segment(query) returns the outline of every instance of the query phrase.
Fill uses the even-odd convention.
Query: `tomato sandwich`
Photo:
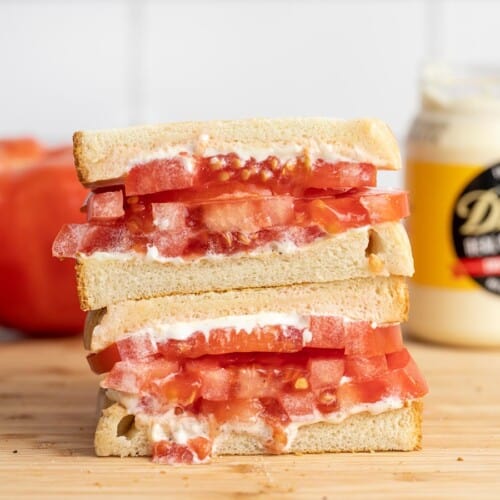
[[[413,273],[411,250],[401,219],[409,215],[406,192],[376,188],[376,170],[400,168],[398,147],[388,127],[375,119],[346,121],[317,118],[180,123],[74,134],[74,151],[79,179],[91,190],[83,206],[88,222],[64,225],[53,245],[54,256],[77,259],[78,289],[82,308],[88,311],[84,338],[91,370],[102,375],[101,415],[96,429],[95,448],[99,456],[153,456],[155,461],[172,464],[207,462],[213,455],[353,451],[412,450],[420,447],[422,402],[428,387],[402,340],[400,325],[408,314],[408,294],[405,278]]]
[[[378,275],[410,275],[413,269],[407,235],[397,222],[409,214],[406,192],[375,189],[377,168],[395,169],[400,167],[400,157],[395,140],[386,125],[374,120],[343,121],[323,119],[291,120],[250,120],[175,124],[98,132],[77,132],[74,137],[76,166],[81,181],[93,190],[86,201],[87,224],[66,224],[55,244],[54,251],[58,257],[76,257],[79,293],[84,310],[97,309],[122,300],[149,298],[162,295],[313,282],[323,282]]]

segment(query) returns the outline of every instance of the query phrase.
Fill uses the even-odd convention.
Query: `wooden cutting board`
[[[427,377],[431,390],[426,400],[424,427],[424,448],[421,452],[253,457],[221,457],[209,465],[172,467],[152,464],[148,458],[96,458],[93,453],[92,443],[95,420],[95,399],[98,380],[87,367],[80,339],[63,340],[15,341],[0,343],[0,498],[9,498],[132,497],[143,498],[150,494],[176,499],[251,498],[330,499],[347,496],[397,498],[500,498],[500,351],[479,351],[456,349],[409,343],[411,351]]]

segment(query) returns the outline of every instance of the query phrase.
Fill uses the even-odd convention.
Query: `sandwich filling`
[[[174,258],[189,259],[211,256],[221,256],[267,250],[294,251],[315,241],[353,229],[398,220],[407,216],[409,212],[407,194],[402,191],[379,190],[368,188],[351,189],[333,194],[318,193],[303,197],[287,195],[274,196],[266,189],[225,193],[209,188],[199,192],[166,192],[140,196],[125,196],[122,188],[91,194],[85,206],[89,221],[84,224],[67,224],[61,230],[54,244],[53,253],[59,257],[71,257],[110,254],[132,257],[143,256],[157,260]]]
[[[209,185],[213,187],[224,186],[225,190],[233,183],[243,183],[250,186],[261,187],[272,190],[273,194],[293,194],[300,195],[310,188],[329,189],[376,186],[377,167],[368,163],[359,163],[333,157],[327,160],[324,155],[312,154],[309,150],[302,153],[295,148],[290,148],[287,153],[281,155],[271,149],[260,154],[254,150],[251,155],[240,152],[234,152],[200,156],[180,150],[174,154],[168,152],[152,154],[131,162],[124,177],[120,180],[106,181],[115,184],[123,184],[128,196],[149,194],[172,190],[200,188]]]
[[[170,463],[196,463],[208,460],[220,441],[230,432],[244,432],[256,438],[267,452],[278,453],[288,450],[299,426],[319,422],[338,422],[352,414],[367,411],[376,413],[401,407],[407,402],[424,395],[428,388],[408,352],[403,346],[399,325],[378,326],[367,322],[352,322],[340,316],[298,316],[282,324],[255,324],[250,317],[229,327],[228,318],[222,318],[219,325],[193,322],[190,329],[186,325],[154,327],[130,334],[99,352],[89,355],[89,363],[95,372],[108,372],[100,385],[107,390],[109,398],[118,402],[135,418],[135,425],[148,429],[155,461]]]

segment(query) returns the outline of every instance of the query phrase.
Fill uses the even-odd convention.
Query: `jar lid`
[[[450,112],[489,112],[500,113],[500,66],[460,65],[456,64],[432,63],[424,66],[421,81],[421,96],[423,109],[436,111],[443,110]]]

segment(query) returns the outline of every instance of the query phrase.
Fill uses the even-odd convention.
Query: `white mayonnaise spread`
[[[264,311],[256,314],[234,315],[212,318],[203,320],[168,323],[161,321],[147,323],[139,329],[126,333],[122,332],[118,338],[122,339],[139,335],[143,335],[155,342],[164,342],[170,340],[187,340],[195,333],[202,333],[208,343],[211,329],[234,329],[239,332],[251,333],[254,328],[277,325],[295,328],[301,332],[303,346],[307,346],[313,339],[312,333],[309,329],[311,316],[330,316],[323,313],[316,314],[313,312],[305,314],[293,313],[269,312]],[[98,351],[110,343],[110,333],[105,325],[100,324],[95,326],[92,335],[92,346],[101,346],[96,348]],[[341,316],[344,324],[354,321],[346,316]],[[381,325],[372,323],[370,328],[374,329]],[[393,323],[388,323],[384,325],[389,327]],[[287,334],[286,329],[283,334]]]
[[[258,256],[265,253],[274,252],[285,254],[290,254],[301,251],[303,249],[308,248],[308,244],[298,246],[291,240],[286,239],[279,241],[273,241],[249,251],[244,251],[238,252],[228,255],[222,253],[218,254],[210,253],[193,258],[175,257],[165,257],[160,255],[158,248],[154,245],[148,245],[146,254],[132,251],[118,252],[96,251],[88,255],[79,253],[77,258],[83,260],[90,257],[94,260],[122,260],[145,259],[151,262],[177,264],[181,264],[190,261],[210,260],[211,261],[232,258],[238,258],[242,256]],[[345,233],[337,234],[325,234],[317,237],[312,243],[329,238],[335,238],[342,237]],[[356,232],[369,230],[372,225],[354,228],[349,230],[350,235]]]
[[[197,154],[206,158],[218,155],[236,154],[243,161],[247,161],[252,158],[259,162],[263,161],[272,156],[277,158],[283,164],[289,161],[294,161],[305,153],[310,160],[312,165],[319,159],[332,163],[343,162],[353,163],[352,156],[341,155],[332,144],[319,143],[312,139],[307,145],[271,143],[267,148],[247,147],[243,145],[232,144],[226,148],[213,148],[205,146],[209,139],[208,135],[202,134],[199,144],[184,144],[158,149],[152,152],[140,153],[128,162],[126,169],[127,172],[137,165],[156,160],[178,159],[182,161],[186,171],[193,172],[193,155]],[[360,162],[369,163],[375,166],[384,166],[388,162],[367,154],[364,150],[355,146],[352,149],[354,155],[358,158]]]
[[[186,340],[196,332],[203,334],[208,342],[211,329],[233,329],[250,333],[255,328],[273,325],[277,325],[294,327],[300,330],[308,331],[304,335],[304,343],[312,341],[312,333],[308,330],[310,319],[310,315],[304,315],[292,313],[261,312],[256,314],[226,316],[195,321],[167,323],[162,322],[152,323],[140,330],[138,330],[127,336],[142,334],[148,334],[157,342],[169,340]],[[94,330],[94,335],[98,335],[98,325]]]

